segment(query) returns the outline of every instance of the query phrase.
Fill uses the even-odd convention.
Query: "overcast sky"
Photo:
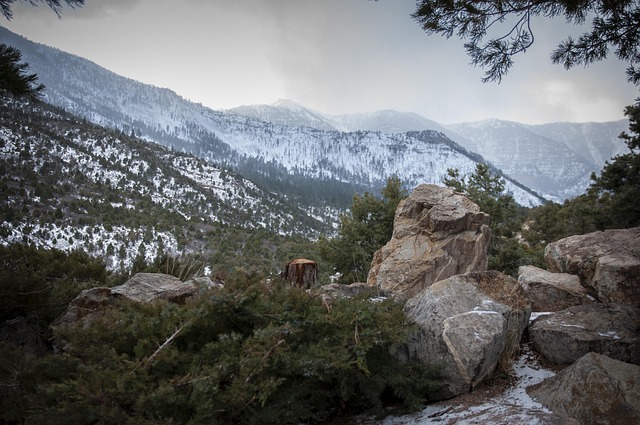
[[[86,0],[84,7],[74,10],[64,7],[61,20],[45,5],[35,8],[20,2],[13,5],[14,19],[0,24],[27,38],[86,58],[118,74],[146,83],[169,88],[188,99],[216,109],[225,109],[244,104],[269,104],[281,99],[290,99],[321,112],[335,114],[391,109],[415,112],[443,124],[494,118],[530,123],[566,121],[609,121],[623,118],[623,108],[639,96],[638,89],[626,81],[625,64],[613,59],[587,67],[567,70],[549,62],[550,51],[568,34],[577,30],[560,19],[535,21],[536,44],[524,55],[517,57],[515,65],[500,85],[481,82],[483,70],[471,66],[459,40],[426,35],[410,17],[416,0],[381,0],[377,2],[362,0]]]

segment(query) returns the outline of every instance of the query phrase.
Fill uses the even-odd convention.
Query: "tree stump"
[[[317,263],[311,260],[300,258],[291,261],[286,265],[282,274],[283,278],[289,281],[292,285],[296,287],[308,289],[317,282]]]

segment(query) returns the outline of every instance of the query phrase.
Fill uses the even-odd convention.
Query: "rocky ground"
[[[455,398],[430,405],[420,412],[409,415],[394,417],[388,417],[382,420],[369,422],[363,422],[378,425],[416,425],[437,424],[448,425],[485,424],[504,425],[517,423],[540,424],[563,423],[558,421],[559,418],[548,409],[535,401],[526,393],[525,388],[540,382],[544,379],[556,375],[552,368],[543,366],[536,355],[528,349],[528,345],[523,345],[519,358],[513,362],[512,376],[508,379],[497,378],[478,388],[471,393],[462,395]]]

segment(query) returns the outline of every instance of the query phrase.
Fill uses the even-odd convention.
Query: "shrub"
[[[18,415],[25,422],[70,423],[64,419],[72,416],[77,423],[189,423],[278,424],[317,423],[340,416],[364,412],[382,414],[390,404],[398,408],[414,409],[424,403],[436,376],[431,368],[416,363],[402,364],[390,354],[394,346],[402,343],[411,329],[405,323],[401,305],[391,301],[373,303],[366,297],[333,301],[330,307],[320,301],[318,296],[284,284],[268,284],[258,276],[238,275],[221,290],[203,292],[182,305],[160,302],[150,304],[122,303],[85,328],[57,329],[56,336],[63,336],[71,348],[63,355],[50,354],[25,365],[18,384],[10,394],[14,406],[27,406]],[[54,366],[60,373],[43,373],[43,365]],[[38,385],[32,384],[34,375],[39,375]]]

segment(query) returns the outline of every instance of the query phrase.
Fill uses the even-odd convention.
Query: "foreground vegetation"
[[[21,246],[0,248],[1,323],[5,324],[0,349],[0,423],[86,424],[231,423],[235,424],[318,423],[345,415],[366,412],[382,415],[390,405],[398,409],[415,409],[424,403],[436,376],[433,370],[420,364],[402,364],[390,354],[394,346],[402,342],[411,328],[405,323],[401,305],[391,301],[373,302],[366,296],[323,304],[319,297],[279,281],[269,283],[259,275],[234,275],[222,290],[204,290],[182,305],[162,301],[149,304],[121,303],[85,328],[58,328],[52,332],[50,324],[82,288],[117,284],[123,277],[110,275],[98,261],[79,253],[66,254]],[[67,352],[55,354],[52,350],[50,337],[64,339]]]

